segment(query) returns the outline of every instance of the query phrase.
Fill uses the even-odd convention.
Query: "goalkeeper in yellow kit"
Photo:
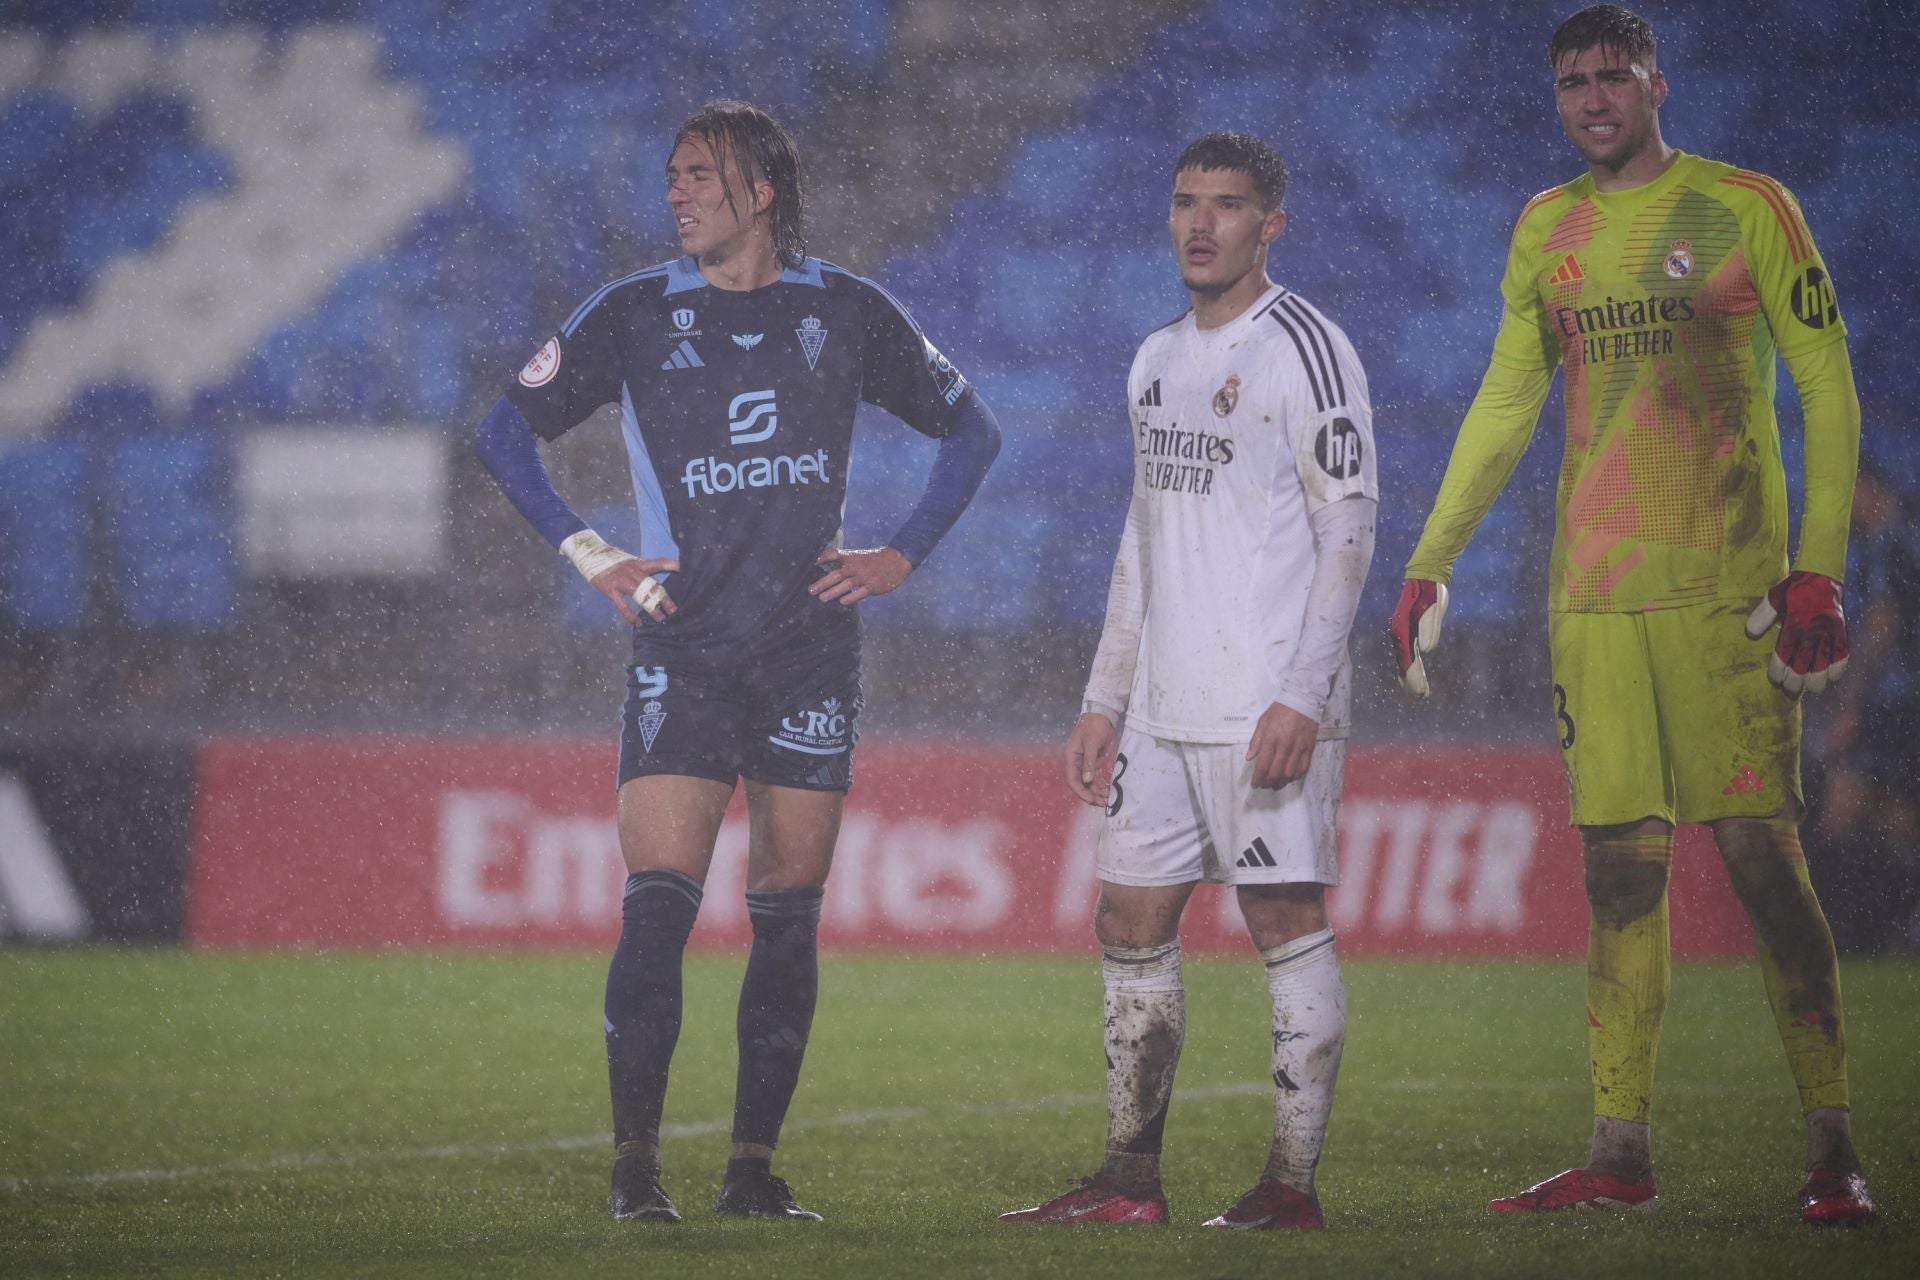
[[[1568,772],[1572,821],[1581,833],[1590,918],[1587,1007],[1595,1119],[1588,1162],[1489,1207],[1530,1213],[1571,1206],[1650,1207],[1656,1202],[1649,1138],[1655,1050],[1669,983],[1666,890],[1675,822],[1708,823],[1759,944],[1765,984],[1808,1124],[1808,1175],[1798,1201],[1808,1223],[1863,1223],[1875,1214],[1850,1137],[1844,1027],[1834,948],[1801,855],[1798,697],[1841,675],[1848,650],[1839,595],[1861,423],[1834,291],[1793,196],[1770,178],[1673,150],[1662,140],[1658,112],[1668,93],[1648,24],[1617,5],[1594,5],[1557,29],[1548,49],[1560,119],[1588,172],[1531,200],[1514,229],[1502,287],[1505,309],[1488,372],[1463,424],[1432,512],[1410,562],[1392,628],[1404,683],[1426,694],[1425,654],[1438,639],[1450,569],[1504,486],[1528,441],[1557,367],[1566,370],[1567,441],[1558,486],[1549,607],[1554,726]],[[1805,408],[1805,503],[1797,556],[1788,567],[1785,479],[1773,406],[1775,352],[1785,358]]]

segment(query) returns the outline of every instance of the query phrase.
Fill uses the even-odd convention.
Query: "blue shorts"
[[[618,784],[643,776],[672,775],[706,778],[731,784],[741,777],[764,784],[809,790],[846,792],[851,784],[857,719],[862,703],[860,643],[857,630],[836,628],[837,635],[807,638],[773,653],[729,662],[647,643],[645,636],[637,637],[622,716]]]

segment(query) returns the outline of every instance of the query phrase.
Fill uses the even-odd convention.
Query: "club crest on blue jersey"
[[[818,710],[801,710],[782,719],[779,733],[769,736],[769,742],[795,751],[815,755],[838,755],[848,750],[850,722],[839,699],[830,697],[822,702]]]
[[[827,331],[818,317],[809,315],[801,323],[801,327],[795,330],[804,352],[810,370],[816,370],[818,359],[828,335]]]

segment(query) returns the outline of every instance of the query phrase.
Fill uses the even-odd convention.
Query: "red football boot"
[[[1315,1198],[1274,1178],[1263,1178],[1224,1213],[1205,1222],[1204,1227],[1271,1230],[1317,1230],[1324,1226],[1322,1211]]]
[[[1157,1190],[1149,1196],[1137,1197],[1096,1175],[1082,1180],[1075,1188],[1038,1206],[1001,1215],[999,1221],[1025,1223],[1132,1223],[1165,1224],[1169,1216],[1165,1195]]]
[[[1824,1168],[1814,1168],[1810,1173],[1798,1196],[1802,1221],[1815,1226],[1856,1226],[1872,1221],[1878,1212],[1861,1174],[1840,1172]]]
[[[1607,1174],[1573,1168],[1537,1184],[1516,1195],[1492,1200],[1487,1207],[1494,1212],[1533,1213],[1569,1208],[1588,1209],[1597,1208],[1651,1211],[1657,1207],[1657,1198],[1653,1181],[1629,1182]]]

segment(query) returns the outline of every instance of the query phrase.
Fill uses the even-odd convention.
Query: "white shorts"
[[[1107,815],[1097,849],[1096,868],[1100,880],[1127,885],[1176,885],[1202,880],[1219,883],[1336,883],[1336,819],[1343,781],[1345,739],[1318,741],[1306,776],[1282,789],[1254,788],[1245,744],[1198,744],[1159,739],[1128,728],[1121,735]]]

